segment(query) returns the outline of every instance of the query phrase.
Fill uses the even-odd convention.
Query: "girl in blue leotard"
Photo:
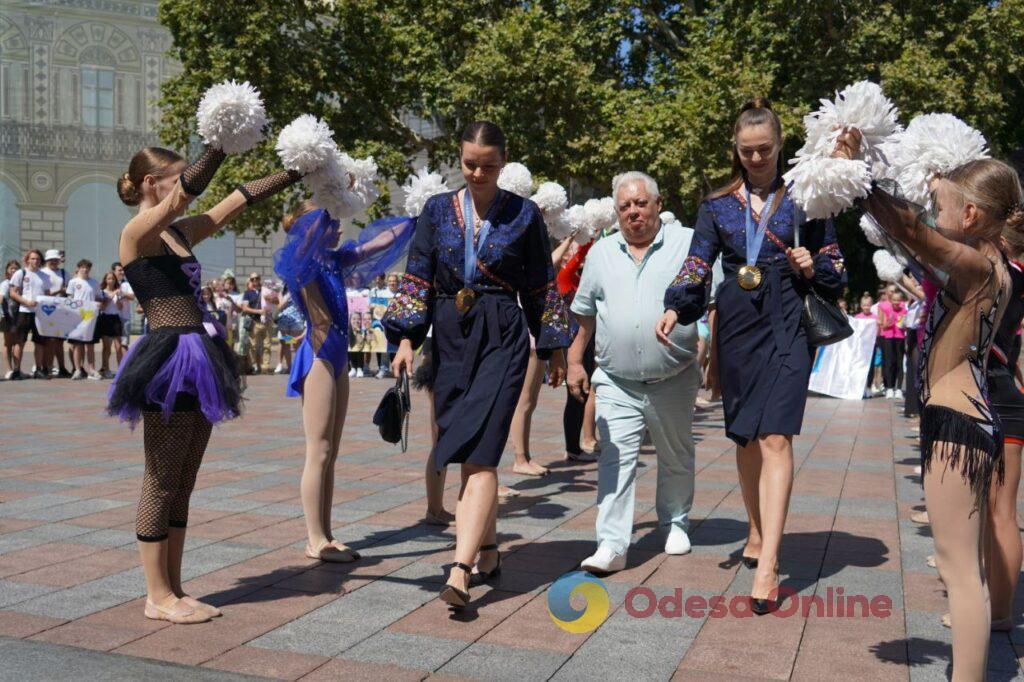
[[[414,220],[406,217],[381,219],[367,226],[356,240],[350,240],[335,248],[340,236],[339,223],[325,211],[306,201],[283,222],[287,233],[286,244],[275,253],[275,271],[293,293],[293,300],[306,319],[306,333],[294,356],[286,395],[303,397],[303,423],[306,439],[306,457],[300,487],[308,537],[306,556],[331,562],[349,562],[359,558],[358,553],[333,538],[330,519],[334,484],[334,469],[346,412],[349,388],[347,371],[348,337],[348,315],[345,284],[363,287],[404,255],[413,232]]]

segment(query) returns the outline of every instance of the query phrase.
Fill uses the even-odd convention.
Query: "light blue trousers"
[[[598,542],[609,546],[618,554],[624,554],[629,546],[633,527],[637,460],[645,432],[649,430],[657,455],[656,508],[659,524],[665,531],[671,523],[687,529],[694,495],[695,449],[692,431],[693,412],[700,381],[700,374],[695,362],[674,377],[658,383],[650,384],[611,377],[598,368],[591,379],[596,395],[596,421],[600,444],[597,529]]]

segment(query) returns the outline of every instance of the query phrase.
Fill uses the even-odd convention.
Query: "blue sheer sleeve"
[[[274,269],[276,273],[292,292],[298,292],[313,281],[323,268],[323,256],[337,240],[339,225],[326,211],[320,209],[306,214],[297,219],[287,234],[285,244],[274,253]]]
[[[383,274],[396,262],[406,255],[415,228],[415,219],[408,217],[385,217],[370,223],[360,233],[358,239],[348,241],[336,250],[326,251],[325,260],[329,266],[343,277],[347,285],[354,288],[367,288],[378,275]]]

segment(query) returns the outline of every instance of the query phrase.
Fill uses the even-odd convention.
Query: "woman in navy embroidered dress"
[[[433,324],[434,401],[438,436],[434,450],[435,466],[462,463],[462,483],[456,514],[457,541],[453,568],[440,598],[458,609],[469,603],[468,587],[496,575],[501,564],[496,545],[497,469],[524,379],[530,349],[529,332],[535,336],[538,356],[551,362],[551,386],[559,386],[564,376],[564,349],[570,342],[565,308],[555,283],[547,231],[538,207],[531,201],[497,188],[497,179],[505,160],[505,138],[494,123],[474,122],[462,134],[459,157],[468,188],[431,197],[417,221],[404,278],[383,322],[389,341],[400,346],[392,366],[395,373],[411,368],[414,348],[421,345]],[[472,571],[479,550],[480,561]]]
[[[750,522],[744,564],[757,568],[752,593],[756,607],[769,608],[765,600],[778,585],[777,559],[792,483],[792,437],[800,432],[813,356],[801,324],[802,298],[810,285],[831,298],[840,294],[846,283],[843,262],[830,221],[808,221],[782,188],[782,128],[768,101],[760,99],[746,103],[736,123],[732,182],[701,203],[690,253],[665,296],[666,313],[657,331],[661,339],[676,322],[693,323],[703,315],[707,304],[715,258],[722,256],[725,278],[717,297],[718,380],[722,390],[727,434],[737,445],[739,480]],[[748,255],[747,245],[754,232],[763,232],[763,242]],[[799,228],[801,248],[793,248],[795,226]]]

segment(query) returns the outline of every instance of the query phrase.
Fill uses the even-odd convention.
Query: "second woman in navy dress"
[[[808,221],[781,186],[782,127],[766,100],[756,100],[744,106],[735,127],[734,180],[701,203],[690,253],[665,296],[666,315],[659,324],[658,335],[663,338],[677,321],[686,324],[698,321],[706,309],[715,259],[721,256],[726,277],[717,295],[717,347],[727,435],[737,444],[737,463],[742,492],[750,521],[748,541],[742,557],[748,566],[757,567],[752,594],[757,612],[771,607],[767,600],[778,584],[777,560],[792,484],[793,461],[792,436],[800,432],[813,356],[801,323],[802,300],[810,285],[833,299],[846,286],[843,259],[830,221]],[[805,247],[793,248],[796,228]]]
[[[465,606],[477,551],[481,554],[475,582],[496,575],[499,565],[496,542],[497,470],[524,379],[530,349],[529,334],[534,334],[538,357],[551,360],[550,385],[559,386],[564,376],[564,349],[569,343],[568,319],[554,280],[547,231],[537,204],[496,187],[498,175],[505,161],[504,135],[496,125],[484,121],[471,124],[462,135],[460,157],[467,188],[432,196],[418,218],[408,260],[407,271],[383,321],[389,341],[400,346],[392,366],[396,373],[411,368],[414,347],[421,345],[433,324],[434,402],[438,435],[434,450],[435,466],[462,463],[462,484],[456,514],[457,541],[453,568],[440,597],[455,608]]]

